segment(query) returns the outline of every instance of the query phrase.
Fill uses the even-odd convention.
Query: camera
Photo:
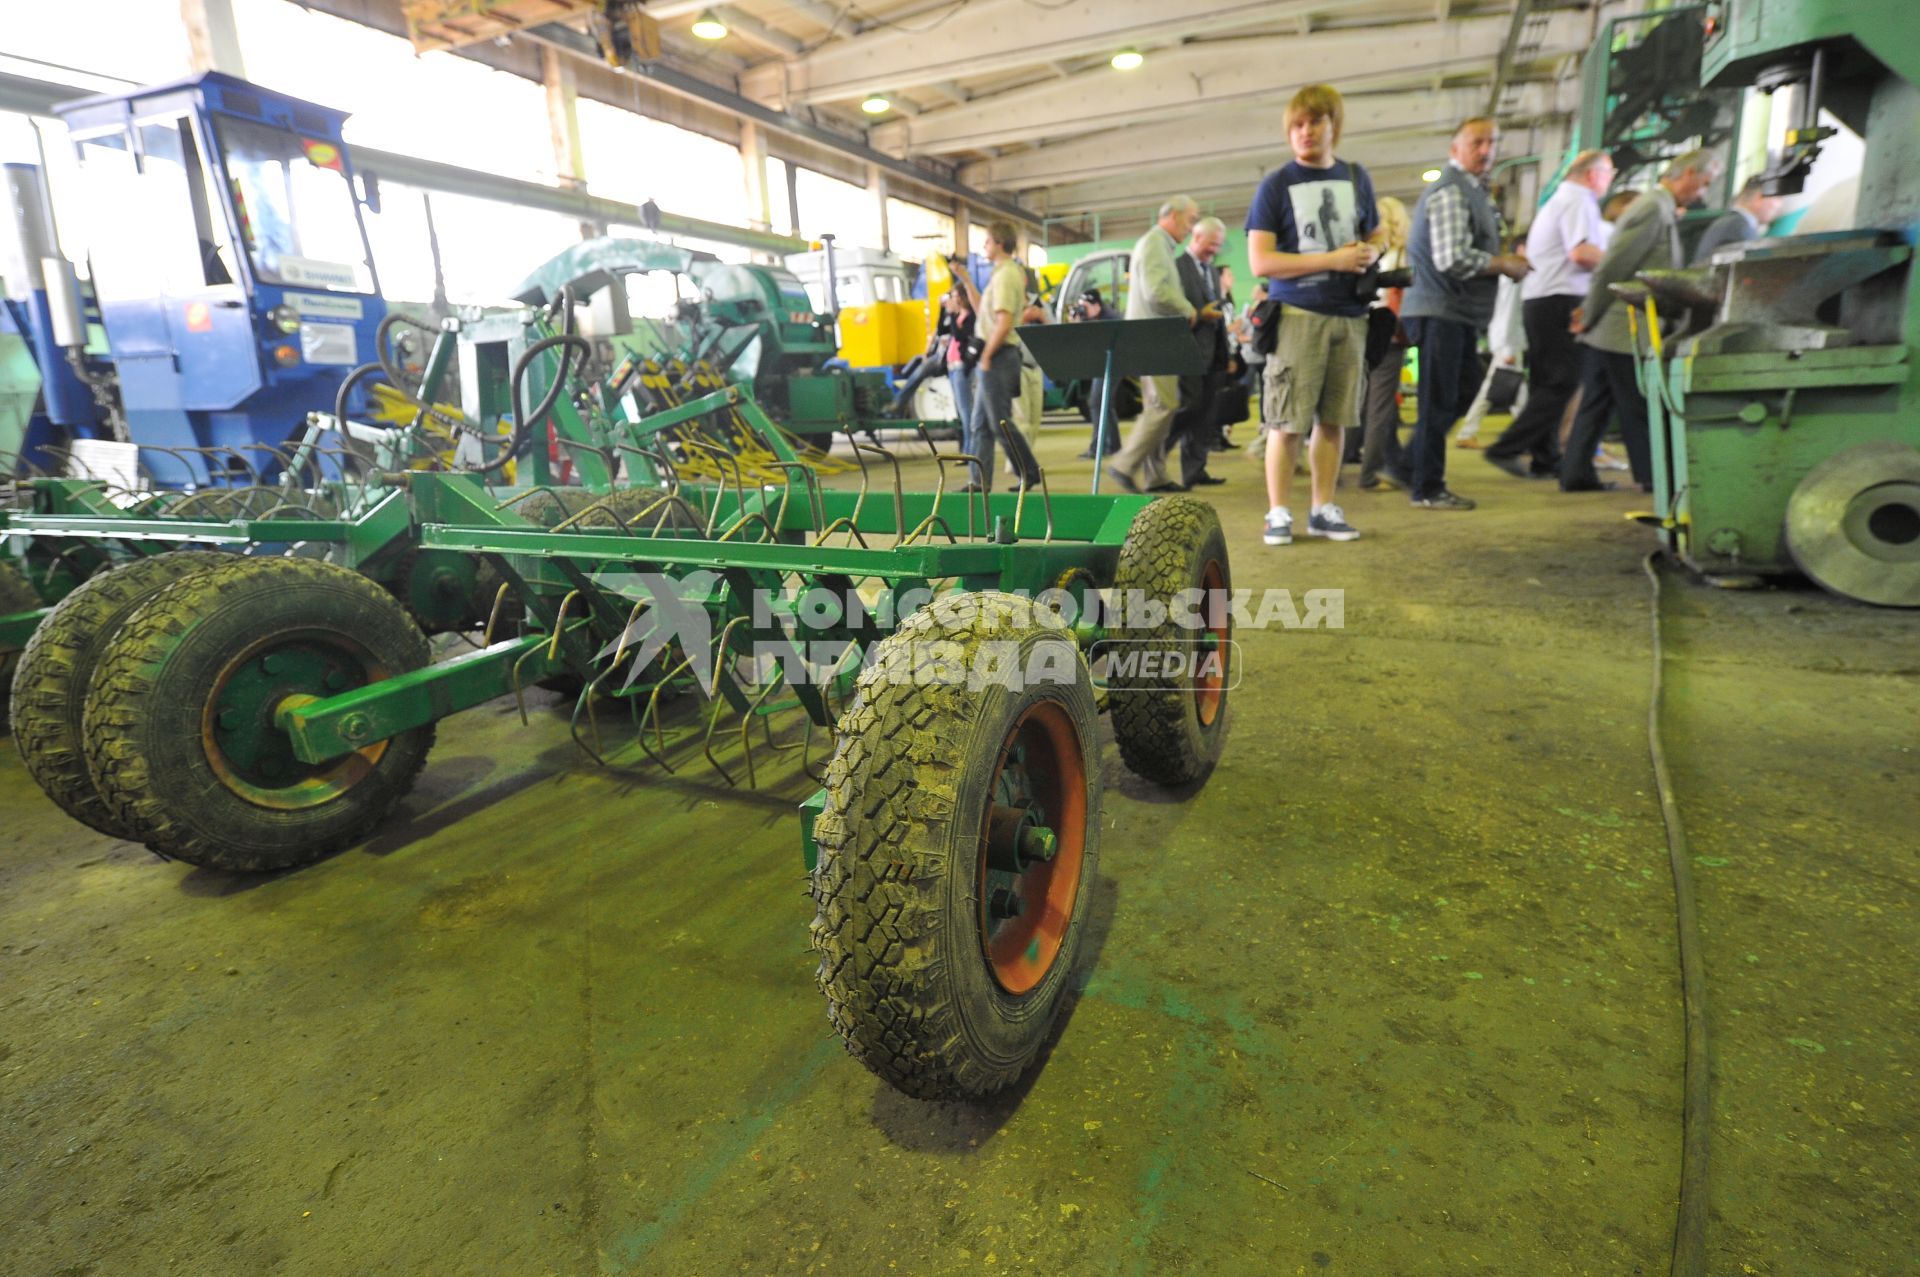
[[[1077,300],[1070,305],[1068,314],[1071,320],[1080,321],[1087,319],[1087,302]]]
[[[1377,262],[1359,275],[1355,284],[1356,299],[1372,301],[1382,289],[1407,288],[1412,284],[1412,271],[1408,268],[1382,271]]]

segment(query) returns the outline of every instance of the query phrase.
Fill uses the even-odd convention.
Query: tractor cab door
[[[233,409],[262,386],[261,350],[243,286],[243,275],[223,201],[193,114],[185,109],[135,117],[133,126],[142,166],[143,197],[142,218],[182,385],[181,403],[194,411]]]

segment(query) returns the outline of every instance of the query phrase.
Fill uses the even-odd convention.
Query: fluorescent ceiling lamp
[[[1432,183],[1438,181],[1442,175],[1441,169],[1433,168],[1424,171],[1421,176],[1421,180],[1425,183]]]
[[[728,33],[728,29],[711,8],[702,12],[691,26],[691,33],[702,40],[715,41],[725,38]]]
[[[872,115],[879,115],[890,109],[890,100],[881,93],[871,93],[861,102],[861,109],[866,113]]]
[[[1139,68],[1144,62],[1144,55],[1135,49],[1128,48],[1115,53],[1111,59],[1111,66],[1117,70],[1128,71]]]

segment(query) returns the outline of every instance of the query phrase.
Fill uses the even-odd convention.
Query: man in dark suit
[[[1207,460],[1217,436],[1217,405],[1230,354],[1225,324],[1216,319],[1195,327],[1195,339],[1209,358],[1207,373],[1181,377],[1181,407],[1169,435],[1169,457],[1177,443],[1180,462],[1178,488],[1182,490],[1225,482],[1205,472]],[[1214,261],[1224,243],[1225,227],[1218,218],[1208,217],[1197,222],[1186,250],[1177,255],[1176,264],[1185,296],[1198,309],[1224,300],[1219,266]]]

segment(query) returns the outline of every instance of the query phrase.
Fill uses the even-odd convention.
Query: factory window
[[[89,0],[85,5],[16,3],[5,5],[5,51],[0,60],[23,76],[68,83],[76,81],[69,69],[86,72],[88,81],[103,78],[129,84],[151,84],[181,78],[191,71],[188,41],[178,4],[162,4],[149,0]],[[104,83],[98,89],[111,91]]]
[[[287,0],[233,0],[233,11],[249,80],[351,114],[343,129],[348,143],[421,157],[489,173],[522,178],[537,174],[550,182],[556,170],[543,89],[538,83],[447,53],[416,55],[408,41],[344,19],[309,11]]]
[[[652,199],[663,211],[729,225],[744,225],[747,219],[743,161],[739,150],[731,144],[608,104],[584,99],[578,102],[578,116],[588,189],[599,196],[638,205]]]
[[[918,261],[937,254],[949,254],[955,250],[955,223],[952,216],[916,203],[889,197],[887,207],[892,250],[903,257]]]
[[[872,192],[863,187],[848,183],[801,166],[796,177],[803,238],[816,239],[823,233],[834,233],[838,247],[880,248],[881,235],[877,208]]]

